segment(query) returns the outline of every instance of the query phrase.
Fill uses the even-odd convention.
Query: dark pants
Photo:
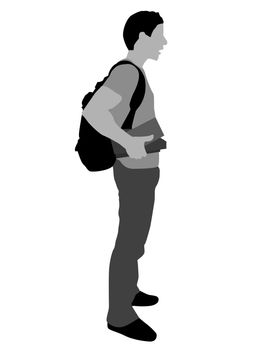
[[[107,318],[107,322],[115,326],[124,326],[138,318],[138,316],[131,305],[135,295],[140,290],[137,286],[138,276],[138,264],[137,260],[144,254],[144,245],[146,241],[150,227],[155,197],[155,188],[158,182],[160,172],[159,167],[143,169],[130,169],[121,164],[119,161],[116,161],[113,168],[114,177],[119,193],[119,226],[118,233],[114,248],[111,257],[109,271],[109,308]]]

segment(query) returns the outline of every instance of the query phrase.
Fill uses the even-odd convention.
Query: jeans
[[[114,248],[112,252],[109,269],[109,308],[107,316],[107,322],[114,326],[120,327],[128,324],[138,318],[138,316],[132,306],[132,302],[139,289],[137,285],[138,277],[138,264],[137,260],[144,254],[144,245],[147,238],[151,223],[155,197],[155,188],[159,180],[160,172],[159,167],[140,169],[131,169],[126,167],[116,159],[113,169],[114,177],[119,193],[119,226]]]

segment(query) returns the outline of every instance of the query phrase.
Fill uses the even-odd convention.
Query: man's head
[[[163,35],[163,20],[158,12],[148,11],[141,11],[136,13],[129,17],[124,27],[123,33],[123,37],[126,45],[129,50],[139,51],[141,53],[146,57],[154,59],[158,59],[159,55],[159,51],[167,44],[167,41]]]

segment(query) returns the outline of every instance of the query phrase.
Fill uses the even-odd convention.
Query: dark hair
[[[130,16],[127,21],[124,27],[123,33],[123,37],[126,45],[129,50],[133,50],[135,44],[139,37],[139,32],[143,32],[150,37],[156,26],[163,23],[163,19],[158,12],[150,11],[140,11]]]

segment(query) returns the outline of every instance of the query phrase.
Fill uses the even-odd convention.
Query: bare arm
[[[137,137],[131,136],[126,132],[118,126],[109,110],[114,107],[118,105],[122,99],[122,97],[106,86],[103,86],[95,93],[90,101],[83,111],[83,115],[87,120],[98,132],[107,137],[113,140],[123,146],[127,151],[130,157],[135,158],[141,158],[147,155],[146,154],[144,146],[144,142],[149,141],[153,138],[153,136]]]
[[[85,108],[83,112],[83,115],[87,120],[98,132],[107,137],[115,141],[121,145],[126,148],[127,143],[131,140],[132,136],[131,136],[118,126],[109,110],[110,109],[116,106],[121,102],[122,98],[119,94],[116,93],[112,90],[105,86],[102,86],[93,96],[91,100]]]

